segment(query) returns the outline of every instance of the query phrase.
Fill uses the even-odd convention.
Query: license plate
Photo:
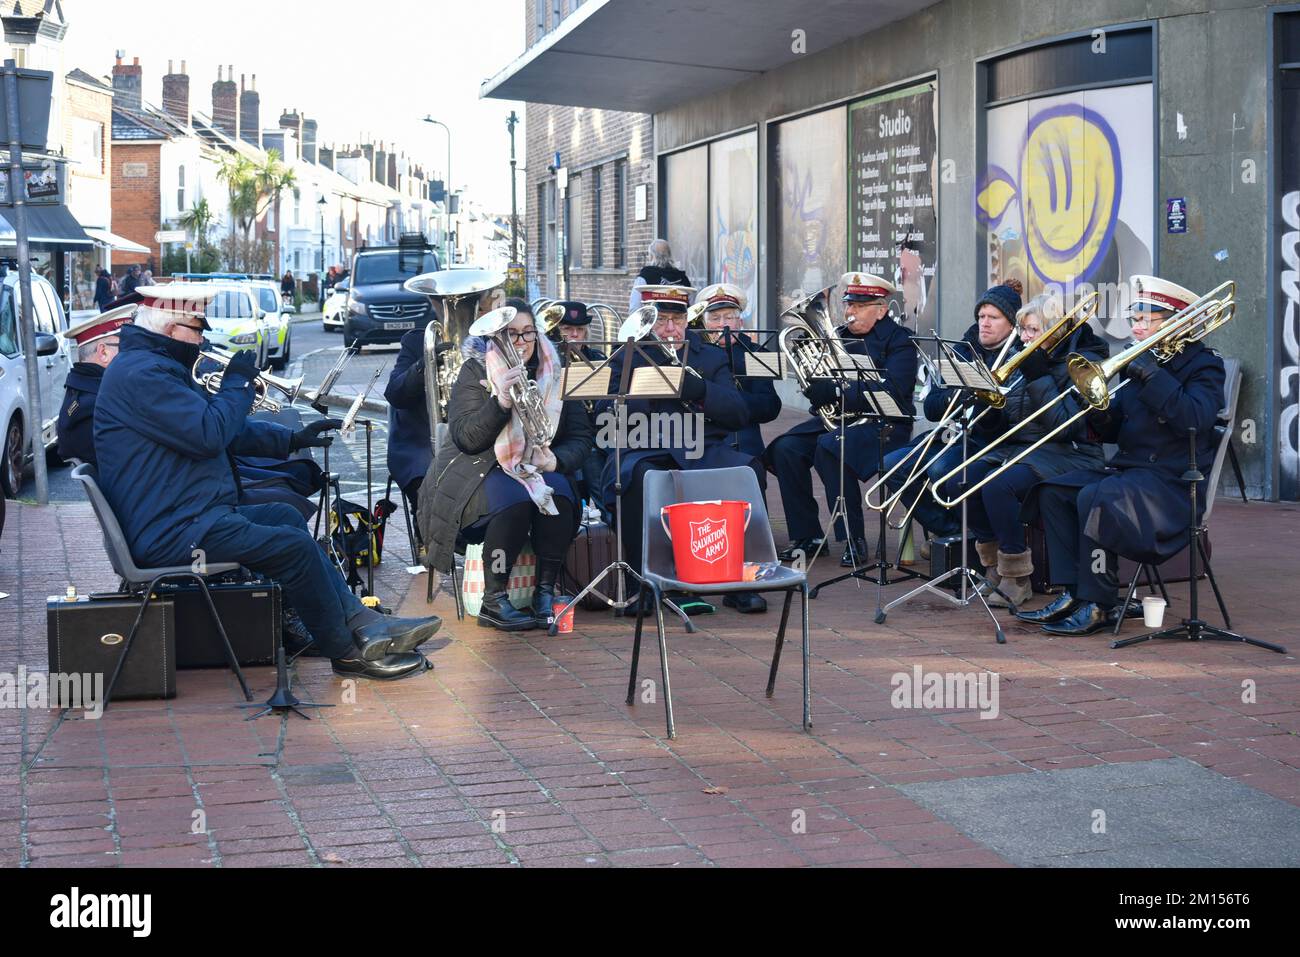
[[[405,330],[414,329],[415,325],[414,321],[408,321],[404,322],[384,322],[383,327],[386,331]]]

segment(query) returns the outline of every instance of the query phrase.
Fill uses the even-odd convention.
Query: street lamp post
[[[444,259],[443,268],[450,268],[452,261],[452,254],[450,244],[450,203],[452,174],[451,165],[451,155],[452,151],[451,132],[448,126],[441,121],[434,119],[428,114],[423,121],[442,127],[447,134],[447,163],[444,196]]]
[[[325,234],[324,213],[327,202],[323,193],[318,200],[318,205],[320,216],[320,233],[321,247],[320,262],[318,274],[320,301],[323,310],[326,295],[325,290],[325,272],[326,268],[325,261],[326,252],[325,247]]]
[[[517,202],[517,179],[515,141],[515,130],[518,120],[516,113],[512,110],[507,119],[507,126],[510,138],[511,196],[511,263],[519,262]]]

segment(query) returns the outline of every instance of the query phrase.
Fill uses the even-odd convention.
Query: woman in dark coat
[[[560,401],[561,361],[554,347],[538,327],[528,304],[513,298],[506,303],[518,311],[508,327],[491,339],[470,336],[462,346],[463,362],[449,402],[446,435],[422,487],[419,512],[431,568],[450,571],[458,541],[483,544],[485,587],[479,625],[511,631],[550,626],[556,580],[579,524],[578,494],[572,478],[593,446],[594,430],[582,403]],[[548,446],[537,448],[528,443],[508,392],[511,383],[535,381],[556,433]],[[514,609],[507,596],[507,576],[525,542],[530,542],[538,559],[536,592],[531,613]],[[500,351],[499,339],[508,334],[523,363],[511,370]]]
[[[1032,557],[1025,540],[1020,508],[1036,483],[1081,468],[1098,468],[1104,460],[1100,444],[1081,418],[1069,428],[1024,457],[969,498],[969,525],[975,536],[977,553],[991,583],[1005,593],[1013,605],[1020,605],[1031,596]],[[974,431],[986,445],[1030,418],[1059,395],[1070,390],[1072,383],[1067,370],[1067,358],[1076,352],[1097,363],[1109,356],[1109,345],[1085,324],[1065,339],[1043,345],[1020,364],[1004,406],[984,414]],[[1081,405],[1072,397],[1060,402],[1019,429],[1014,438],[991,449],[967,470],[967,486],[973,485],[1012,459],[1020,455],[1078,411]],[[1014,313],[1027,349],[1039,333],[1049,329],[1062,317],[1058,301],[1042,294]],[[940,496],[949,501],[958,494],[955,478],[944,485]]]

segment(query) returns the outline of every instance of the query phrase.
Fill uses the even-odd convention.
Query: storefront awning
[[[95,242],[83,229],[65,206],[26,205],[29,243],[40,248],[59,247],[93,247]],[[0,246],[12,246],[16,244],[16,235],[13,225],[14,212],[12,208],[0,208]]]
[[[481,85],[480,97],[647,113],[658,112],[680,102],[713,93],[904,18],[934,4],[934,0],[746,0],[742,3],[701,3],[697,0],[661,0],[649,7],[641,0],[586,0],[534,46]]]
[[[106,230],[92,227],[85,227],[84,232],[98,243],[118,251],[143,254],[149,254],[151,251],[150,247],[145,246]]]

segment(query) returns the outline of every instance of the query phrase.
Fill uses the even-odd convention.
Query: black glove
[[[681,395],[684,400],[691,401],[703,400],[706,396],[707,391],[705,381],[699,376],[687,372],[683,378]]]
[[[1029,354],[1022,362],[1018,369],[1023,373],[1025,381],[1033,381],[1049,374],[1051,363],[1049,358],[1046,354],[1046,349],[1040,348]]]
[[[838,399],[838,393],[834,382],[829,379],[816,379],[811,381],[808,387],[803,393],[814,408],[835,403]]]
[[[1159,365],[1150,350],[1139,355],[1126,365],[1122,374],[1124,378],[1136,380],[1140,383],[1146,383],[1158,369]]]
[[[291,435],[289,445],[290,453],[305,448],[317,447],[322,448],[332,444],[333,436],[321,435],[325,432],[339,429],[343,423],[341,419],[327,418],[309,424]]]
[[[223,372],[222,379],[223,390],[227,387],[234,389],[246,388],[258,375],[255,353],[251,350],[240,350],[233,355]]]

